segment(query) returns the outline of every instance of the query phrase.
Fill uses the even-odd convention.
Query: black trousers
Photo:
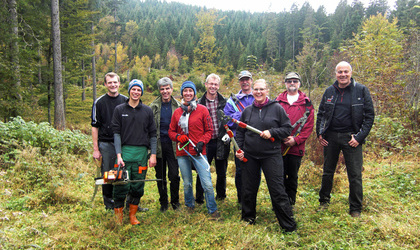
[[[256,216],[256,210],[257,194],[260,182],[260,178],[256,178],[262,170],[266,180],[270,195],[274,212],[281,227],[286,231],[290,232],[296,230],[296,223],[293,216],[292,208],[289,201],[288,196],[286,193],[283,181],[283,163],[280,151],[279,154],[268,157],[269,158],[259,159],[253,158],[245,153],[245,157],[249,160],[245,163],[241,161],[242,169],[242,219],[252,224],[255,222]]]
[[[227,163],[228,163],[227,159],[219,160],[216,159],[217,149],[217,139],[211,139],[206,146],[206,153],[209,164],[211,164],[212,160],[215,159],[215,165],[217,177],[216,184],[216,199],[226,199],[226,181]],[[200,203],[204,202],[204,191],[201,184],[199,177],[197,175],[196,188],[196,201]]]
[[[348,143],[351,139],[351,133],[340,133],[328,131],[323,137],[328,141],[328,146],[324,148],[324,161],[322,181],[321,188],[319,192],[319,201],[322,203],[329,203],[331,198],[331,193],[333,185],[333,179],[339,157],[340,151],[343,152],[349,183],[349,212],[361,212],[362,208],[363,193],[362,176],[363,161],[362,144],[360,144],[355,148],[351,147]]]
[[[115,150],[115,147],[113,142],[105,142],[99,141],[99,149],[101,153],[102,157],[101,174],[102,177],[105,174],[103,173],[114,169],[114,165],[117,157]],[[105,209],[110,210],[114,209],[113,189],[113,185],[102,185],[102,189],[103,199],[105,207]]]
[[[172,142],[161,142],[162,154],[162,158],[157,158],[157,163],[155,167],[156,174],[156,178],[163,180],[157,182],[158,191],[160,196],[159,201],[162,206],[168,206],[168,194],[167,185],[166,170],[168,166],[168,176],[170,183],[171,206],[176,207],[179,205],[179,188],[180,184],[179,167],[173,151]]]
[[[285,189],[290,201],[291,205],[294,205],[296,202],[296,198],[298,183],[298,174],[301,163],[301,161],[302,157],[294,155],[287,154],[283,156],[284,170],[284,181]]]

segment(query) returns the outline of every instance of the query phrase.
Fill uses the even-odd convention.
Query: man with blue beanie
[[[143,84],[140,80],[134,79],[129,84],[129,97],[128,102],[118,105],[115,109],[112,121],[112,129],[114,133],[114,142],[117,155],[117,164],[126,168],[128,172],[130,180],[142,180],[146,179],[148,148],[151,152],[149,162],[149,167],[154,167],[156,164],[156,147],[157,143],[156,132],[156,128],[151,108],[143,104],[140,99],[143,94]],[[122,223],[124,202],[126,198],[129,205],[129,212],[130,224],[135,225],[140,224],[135,215],[137,211],[140,200],[144,193],[144,182],[134,182],[123,185],[115,186],[113,195],[115,204],[114,209],[116,215],[117,223],[121,225]]]
[[[220,216],[215,199],[209,166],[206,157],[206,145],[211,139],[213,131],[213,126],[211,117],[207,108],[201,104],[197,104],[196,97],[197,92],[194,82],[187,81],[182,84],[181,90],[182,99],[180,108],[176,109],[172,117],[169,129],[169,136],[172,141],[178,142],[179,146],[183,150],[177,150],[176,154],[184,185],[184,196],[185,204],[190,211],[194,210],[195,204],[193,192],[192,164],[194,164],[200,179],[204,191],[207,209],[212,219],[219,220]]]

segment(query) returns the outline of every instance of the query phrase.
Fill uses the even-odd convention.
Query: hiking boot
[[[219,214],[218,210],[217,210],[209,215],[211,215],[211,220],[215,220],[217,221],[222,220],[220,213]]]
[[[160,209],[160,213],[161,211],[162,213],[168,210],[168,205],[167,204],[165,205],[161,205]]]
[[[187,207],[187,211],[189,214],[193,214],[194,212],[194,207]]]
[[[173,210],[177,210],[180,206],[180,203],[173,203],[171,204],[173,209]]]
[[[327,202],[320,202],[320,204],[317,211],[319,212],[327,210],[329,206],[329,203]]]
[[[351,217],[357,218],[361,216],[361,213],[357,211],[353,211],[351,212],[350,213]]]

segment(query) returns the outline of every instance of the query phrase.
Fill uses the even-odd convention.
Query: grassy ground
[[[165,214],[159,211],[159,197],[155,183],[147,182],[141,205],[151,210],[137,215],[141,222],[141,226],[131,226],[126,215],[123,226],[115,226],[113,213],[105,211],[101,203],[101,195],[99,191],[92,205],[90,201],[93,193],[93,178],[96,168],[89,157],[61,157],[61,164],[47,164],[42,167],[52,177],[45,184],[32,180],[22,181],[28,177],[28,165],[36,165],[36,160],[48,160],[39,158],[36,150],[23,149],[13,169],[6,170],[3,165],[0,175],[2,191],[0,198],[0,245],[4,249],[30,248],[61,249],[71,248],[82,249],[146,249],[155,248],[164,249],[177,248],[190,249],[195,248],[204,249],[213,248],[234,249],[267,248],[272,249],[287,248],[324,249],[397,248],[419,249],[420,202],[419,191],[420,171],[418,159],[414,158],[378,160],[366,160],[364,175],[364,210],[361,218],[353,218],[348,215],[348,184],[345,170],[336,175],[331,206],[326,211],[318,212],[317,192],[320,184],[320,168],[304,161],[300,173],[301,177],[295,215],[298,225],[297,232],[287,234],[282,232],[272,210],[269,194],[264,179],[259,190],[257,209],[258,216],[256,225],[248,225],[240,220],[240,211],[236,202],[236,191],[234,185],[234,161],[229,162],[227,185],[227,199],[223,202],[217,202],[224,221],[211,221],[204,205],[198,206],[194,213],[190,214],[184,209],[175,210],[169,209]],[[154,169],[149,169],[148,178],[154,178]],[[181,189],[181,200],[183,205],[183,193]],[[214,183],[216,176],[212,173]]]

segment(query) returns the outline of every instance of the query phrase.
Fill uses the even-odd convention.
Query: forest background
[[[162,247],[205,248],[212,245],[233,248],[327,247],[350,248],[366,245],[382,248],[391,247],[418,248],[419,229],[419,115],[420,5],[418,0],[396,0],[395,10],[390,12],[385,0],[374,0],[365,8],[361,2],[340,0],[334,13],[328,15],[322,6],[315,11],[308,3],[281,13],[252,13],[241,11],[222,11],[172,2],[121,0],[0,0],[0,74],[2,81],[0,88],[0,138],[1,218],[0,242],[3,247],[78,248],[132,247],[133,242],[148,247]],[[156,211],[144,216],[144,229],[153,231],[136,237],[136,230],[128,227],[116,228],[102,210],[88,210],[94,166],[91,158],[90,111],[93,100],[106,92],[102,77],[111,70],[121,75],[121,92],[125,93],[129,81],[134,78],[141,79],[145,85],[144,103],[148,104],[157,96],[156,80],[167,75],[175,82],[174,95],[179,98],[179,85],[187,79],[196,83],[200,96],[204,91],[205,77],[211,73],[218,73],[222,79],[220,92],[226,96],[239,90],[237,75],[240,70],[247,69],[253,73],[254,79],[263,78],[269,83],[271,99],[285,89],[281,83],[286,72],[297,71],[302,77],[302,89],[310,96],[316,109],[324,89],[334,81],[334,66],[343,59],[353,65],[353,78],[369,87],[374,101],[376,114],[375,123],[366,146],[365,158],[370,171],[365,174],[370,181],[366,201],[369,208],[362,224],[350,220],[338,211],[345,211],[346,185],[345,171],[341,171],[335,188],[340,204],[333,205],[326,218],[312,211],[322,171],[322,154],[313,136],[309,139],[308,152],[301,171],[302,191],[298,200],[297,217],[301,233],[285,236],[277,233],[278,227],[270,214],[268,191],[262,187],[263,199],[262,223],[253,229],[241,225],[234,204],[227,203],[220,206],[225,212],[225,224],[212,224],[202,215],[189,216],[170,212],[163,217]],[[157,206],[155,185],[148,185],[146,204],[152,207]],[[234,197],[233,168],[230,160],[228,187],[230,197]],[[319,234],[326,228],[338,228],[328,236]],[[209,233],[206,237],[195,232],[194,226]],[[166,235],[163,241],[153,233]]]

